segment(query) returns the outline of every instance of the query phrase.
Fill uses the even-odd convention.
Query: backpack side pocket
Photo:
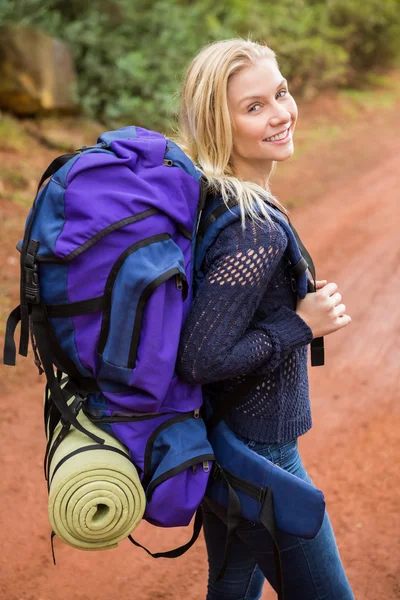
[[[145,454],[143,486],[146,492],[147,504],[144,518],[153,524],[164,527],[184,526],[188,525],[202,500],[207,486],[214,456],[211,446],[207,438],[207,433],[203,420],[192,413],[176,416],[165,422],[154,431],[147,442]]]
[[[147,237],[124,251],[112,268],[106,284],[104,308],[98,349],[99,359],[99,372],[97,378],[104,393],[121,391],[121,385],[141,390],[151,403],[149,406],[146,402],[130,407],[134,410],[146,412],[158,412],[171,380],[173,378],[183,314],[183,303],[187,294],[187,287],[184,258],[183,253],[168,233]]]

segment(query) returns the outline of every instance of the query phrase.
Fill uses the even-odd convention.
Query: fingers
[[[332,282],[327,284],[321,288],[321,292],[326,296],[328,297],[331,296],[337,291],[338,287],[336,283],[332,283]]]
[[[316,280],[315,285],[316,285],[316,289],[320,289],[326,285],[327,284],[327,280]]]
[[[310,327],[315,337],[325,336],[345,327],[351,323],[351,318],[346,313],[346,306],[342,301],[342,296],[338,291],[338,285],[332,282],[326,283],[326,280],[317,280],[315,283],[316,293],[309,294],[303,299],[298,299],[296,312]]]
[[[346,310],[346,306],[343,304],[336,305],[333,310],[335,315],[335,316],[340,317],[344,315]]]
[[[351,321],[351,317],[348,315],[345,314],[337,318],[338,329],[340,329],[348,325]]]
[[[333,306],[338,306],[342,299],[342,297],[340,293],[336,292],[330,298],[330,300],[333,304]]]

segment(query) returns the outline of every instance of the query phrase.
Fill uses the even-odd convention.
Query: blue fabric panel
[[[125,392],[126,394],[126,386],[129,386],[132,373],[132,369],[129,369],[120,365],[112,364],[104,360],[104,357],[100,357],[97,378],[101,384],[100,386],[103,391],[112,393]],[[123,335],[130,340],[129,334],[131,335],[132,331],[121,330],[120,333],[121,339]]]
[[[39,268],[39,277],[41,296],[43,300],[46,304],[65,304],[69,302],[67,291],[68,265],[62,264],[40,263]],[[88,377],[93,375],[81,365],[75,344],[73,320],[70,318],[52,318],[51,322],[56,334],[57,339],[60,344],[62,349],[68,357],[75,365],[81,374]]]
[[[103,153],[114,155],[116,154],[111,150],[100,147],[100,144],[96,145],[98,146],[92,147],[87,148],[89,149],[83,150],[80,154],[80,156],[90,153],[93,154],[100,153],[105,154]]]
[[[38,211],[42,203],[47,191],[50,182],[47,182],[41,189],[38,194],[35,200],[35,210]],[[25,230],[30,218],[32,213],[33,207],[30,208],[25,224]],[[17,250],[21,251],[23,243],[23,239],[22,239],[18,242],[17,246]],[[40,256],[40,251],[39,254]]]
[[[109,412],[106,399],[101,392],[97,392],[89,395],[87,399],[87,408],[89,413],[94,417],[106,417],[110,415],[110,410]],[[111,424],[105,423],[96,423],[100,428],[108,433],[108,434],[113,435]]]
[[[220,232],[227,226],[240,218],[240,210],[238,206],[236,206],[224,213],[209,227],[197,249],[195,260],[195,267],[196,271],[200,270],[205,256],[207,252]],[[210,214],[211,210],[207,210],[203,215],[202,220]]]
[[[39,263],[39,279],[41,296],[45,304],[64,304],[70,302],[67,293],[68,264],[48,263]]]
[[[195,166],[189,157],[180,149],[178,145],[168,139],[167,146],[167,150],[165,155],[165,159],[172,160],[175,166],[179,167],[197,180],[199,180],[202,174]]]
[[[195,255],[194,268],[195,277],[194,278],[194,289],[197,290],[204,277],[204,275],[201,269],[205,256],[207,252],[220,232],[227,226],[239,218],[239,207],[234,207],[234,208],[226,212],[214,222],[212,226],[207,231],[202,241],[197,248]],[[208,211],[204,214],[208,215],[212,211]]]
[[[136,126],[126,126],[128,127],[121,128],[117,130],[105,132],[98,138],[98,142],[102,142],[110,145],[113,141],[118,140],[124,140],[138,137],[137,136]]]
[[[152,452],[152,479],[156,478],[170,470],[188,461],[207,454],[213,454],[212,448],[207,438],[207,431],[203,419],[193,418],[172,424],[167,428],[161,431],[154,442]]]
[[[209,432],[209,439],[215,453],[216,460],[220,467],[240,478],[264,489],[268,487],[272,490],[274,499],[274,508],[277,527],[283,531],[293,535],[312,539],[317,533],[322,524],[325,508],[323,493],[301,479],[275,465],[270,461],[254,452],[238,439],[225,422],[221,421]],[[245,494],[240,493],[242,514],[245,518],[256,520],[254,516],[254,500]],[[220,484],[216,484],[214,491],[214,481],[210,481],[208,494],[220,503],[227,496],[221,496]],[[207,410],[210,415],[209,404]],[[261,508],[259,503],[258,514]]]
[[[43,190],[39,198],[31,235],[31,239],[39,241],[40,245],[38,256],[49,256],[54,254],[54,250],[57,239],[61,232],[65,221],[64,209],[65,179],[71,168],[79,158],[79,154],[70,160],[57,171]]]
[[[184,258],[181,249],[169,238],[168,240],[151,244],[136,251],[125,260],[115,280],[112,295],[112,304],[109,335],[103,352],[104,360],[111,364],[125,366],[128,362],[131,340],[137,307],[141,295],[148,285],[165,272],[175,267],[185,276]]]
[[[107,392],[115,394],[119,393],[123,394],[127,394],[127,384],[128,386],[132,375],[132,369],[124,369],[108,363],[104,363],[101,356],[99,358],[99,365],[96,378],[100,387],[103,392]],[[112,379],[108,378],[112,377]]]

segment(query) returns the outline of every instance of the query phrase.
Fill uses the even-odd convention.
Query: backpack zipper
[[[176,282],[176,286],[177,290],[182,291],[183,287],[183,285],[182,278],[180,273],[179,273],[175,275]]]
[[[203,472],[208,473],[210,470],[210,464],[208,460],[202,462]],[[198,463],[197,463],[192,466],[193,475],[194,473],[195,475],[197,471],[197,467]]]
[[[203,458],[211,460],[215,459],[213,455],[208,454],[191,459],[185,462],[180,464],[164,473],[152,481],[147,487],[142,483],[145,490],[147,501],[150,502],[153,493],[155,488],[162,483],[184,471],[189,468],[195,466],[192,463],[193,460],[199,461],[198,460]],[[202,463],[207,462],[208,464],[208,460],[206,460]]]

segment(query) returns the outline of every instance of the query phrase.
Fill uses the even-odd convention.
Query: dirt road
[[[399,262],[400,126],[395,112],[387,113],[384,122],[377,117],[330,154],[315,156],[307,178],[323,179],[323,169],[334,154],[344,162],[339,174],[326,176],[326,190],[306,206],[292,211],[293,220],[315,260],[319,277],[338,283],[352,321],[348,329],[326,338],[326,367],[310,369],[314,427],[301,441],[301,449],[306,466],[317,485],[324,490],[343,560],[357,600],[395,600],[400,598],[400,521],[399,478],[400,450],[398,439],[400,428],[399,389]],[[42,385],[28,360],[20,359],[18,368],[11,371],[1,366],[2,393],[0,515],[2,537],[0,559],[0,599],[8,600],[200,600],[206,596],[206,558],[202,539],[182,559],[154,561],[125,541],[113,551],[88,553],[72,549],[56,540],[55,547],[58,566],[52,565],[47,517],[47,496],[42,473],[43,437],[41,403]],[[173,547],[188,538],[189,530],[165,531],[143,524],[136,531],[136,537],[156,551]],[[1,241],[1,257],[5,266],[3,281],[11,282],[15,272],[14,254],[16,216],[7,204],[0,204],[2,223],[9,224],[7,236]],[[279,196],[283,202],[291,184],[289,179],[279,183]],[[300,162],[291,177],[305,184]],[[275,598],[274,594],[266,587],[263,598]]]

